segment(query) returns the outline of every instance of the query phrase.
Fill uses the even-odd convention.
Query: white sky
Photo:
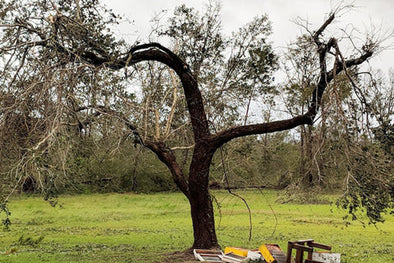
[[[298,16],[307,20],[312,24],[311,29],[319,27],[326,17],[332,8],[336,7],[339,1],[321,0],[222,0],[222,22],[225,33],[229,34],[248,22],[254,17],[261,14],[267,14],[273,26],[273,33],[271,40],[275,48],[280,49],[286,47],[290,42],[294,41],[297,35],[300,35],[301,28],[293,22]],[[107,7],[111,8],[117,13],[133,22],[133,24],[125,24],[120,27],[121,33],[128,41],[133,42],[137,39],[143,42],[147,41],[151,26],[150,21],[154,15],[159,13],[163,10],[168,10],[168,14],[172,14],[175,6],[185,3],[188,7],[193,7],[202,12],[207,1],[191,0],[115,0],[103,0]],[[339,19],[336,26],[343,28],[347,25],[351,24],[358,28],[361,32],[371,32],[371,25],[380,30],[381,34],[394,31],[394,0],[356,0],[352,2],[357,8],[349,12],[345,12]],[[386,74],[389,68],[394,68],[394,36],[383,44],[391,47],[372,59],[370,64],[375,68],[381,68]],[[372,30],[375,34],[378,30]]]

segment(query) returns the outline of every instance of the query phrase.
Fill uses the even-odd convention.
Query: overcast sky
[[[339,1],[321,0],[222,0],[222,20],[224,31],[229,34],[248,22],[254,17],[261,14],[267,14],[273,26],[273,33],[271,40],[275,48],[280,49],[287,46],[290,42],[294,41],[297,35],[300,35],[301,28],[293,22],[298,16],[307,20],[316,27],[310,26],[313,28],[319,27],[331,10],[338,5]],[[207,1],[188,0],[103,0],[107,6],[131,21],[134,21],[132,25],[125,25],[120,29],[123,36],[130,41],[138,39],[145,42],[150,31],[150,20],[154,15],[159,13],[163,10],[168,10],[171,15],[175,7],[183,3],[188,6],[193,7],[202,12]],[[352,11],[344,13],[339,19],[336,25],[338,27],[343,27],[351,23],[363,32],[371,31],[371,25],[380,30],[381,34],[389,32],[394,30],[394,0],[356,0],[352,2],[357,7]],[[394,37],[384,43],[386,45],[391,45],[391,49],[383,51],[379,56],[372,59],[371,64],[374,67],[382,68],[386,73],[389,68],[394,68]]]

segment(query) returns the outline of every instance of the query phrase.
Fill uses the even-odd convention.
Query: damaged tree
[[[15,78],[19,78],[18,73],[26,62],[25,57],[29,55],[38,57],[50,54],[49,59],[55,67],[65,67],[69,65],[90,67],[93,71],[97,68],[103,68],[114,71],[118,71],[146,61],[154,61],[164,64],[173,70],[181,81],[192,129],[194,144],[192,158],[187,174],[182,170],[174,152],[165,142],[155,139],[144,138],[140,136],[139,129],[133,121],[118,115],[115,111],[102,107],[97,109],[98,114],[108,114],[116,116],[124,122],[136,138],[137,142],[154,152],[161,161],[168,167],[176,184],[189,201],[190,205],[194,236],[193,248],[214,248],[219,246],[216,235],[213,205],[209,190],[209,171],[213,156],[220,147],[233,139],[245,136],[270,133],[292,129],[300,125],[313,125],[318,112],[325,91],[330,82],[339,74],[348,69],[362,64],[373,55],[377,47],[375,42],[367,42],[356,57],[345,59],[341,54],[337,39],[333,37],[325,40],[322,35],[335,18],[335,12],[331,13],[323,25],[311,34],[315,44],[319,59],[319,78],[311,95],[309,107],[306,113],[292,118],[264,123],[235,126],[212,133],[204,106],[204,102],[197,78],[189,65],[175,53],[158,43],[151,43],[134,45],[125,52],[111,50],[113,39],[108,35],[88,31],[96,25],[90,20],[89,7],[91,1],[76,1],[77,13],[74,17],[66,15],[68,9],[63,6],[57,7],[52,3],[52,14],[46,20],[47,11],[41,12],[41,22],[34,24],[29,21],[29,17],[18,17],[11,23],[1,25],[7,28],[9,35],[15,34],[18,38],[3,42],[1,47],[2,53],[13,56],[12,52],[19,49],[20,68],[16,68]],[[54,132],[50,132],[41,140],[37,140],[33,150],[38,150]],[[73,113],[94,107],[87,106],[83,107],[74,107]],[[67,95],[59,93],[57,99],[68,99]],[[45,4],[36,2],[36,7],[49,8]],[[3,5],[2,18],[6,17],[6,9]],[[106,27],[99,27],[94,30],[104,30]],[[46,129],[54,128],[47,125]]]

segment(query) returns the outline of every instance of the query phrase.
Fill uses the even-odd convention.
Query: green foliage
[[[360,211],[365,211],[370,223],[375,223],[384,221],[383,213],[394,213],[394,197],[393,192],[394,170],[393,165],[388,165],[390,161],[381,149],[373,145],[364,146],[363,148],[354,155],[349,166],[348,188],[343,197],[337,201],[337,205],[347,209],[353,220],[358,220]]]

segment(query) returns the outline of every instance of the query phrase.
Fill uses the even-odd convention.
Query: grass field
[[[9,231],[0,231],[0,262],[157,262],[162,262],[170,253],[187,249],[192,245],[192,229],[187,200],[181,193],[161,193],[148,195],[142,194],[96,194],[72,196],[61,196],[58,200],[60,205],[54,208],[39,197],[16,197],[10,202],[12,226]],[[252,210],[253,229],[251,241],[248,241],[249,233],[249,217],[243,202],[223,191],[213,191],[214,196],[219,202],[221,208],[216,210],[217,233],[221,246],[240,246],[248,248],[256,248],[263,243],[277,243],[286,251],[287,241],[312,238],[321,243],[332,245],[334,251],[342,254],[342,262],[394,262],[394,217],[387,217],[386,222],[376,227],[355,222],[348,226],[342,219],[344,212],[329,204],[307,204],[281,203],[277,202],[279,192],[265,190],[262,194],[257,191],[238,191],[248,202]],[[336,196],[325,196],[325,200],[334,200]]]

